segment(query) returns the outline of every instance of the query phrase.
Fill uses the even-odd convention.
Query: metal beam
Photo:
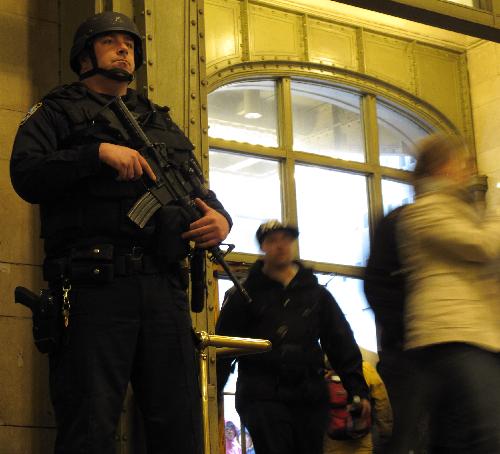
[[[391,15],[475,37],[500,43],[500,25],[493,12],[482,10],[477,10],[465,7],[463,5],[446,3],[436,0],[420,0],[404,1],[382,0],[334,0],[336,1],[358,7]]]

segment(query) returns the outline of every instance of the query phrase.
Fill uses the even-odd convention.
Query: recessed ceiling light
[[[244,117],[248,119],[258,119],[262,117],[262,114],[261,114],[257,112],[248,112],[244,114]]]

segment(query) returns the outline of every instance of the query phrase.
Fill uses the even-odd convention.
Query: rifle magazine
[[[129,211],[127,215],[133,222],[141,228],[143,228],[154,214],[161,206],[161,205],[157,198],[150,192],[146,192],[133,206]]]

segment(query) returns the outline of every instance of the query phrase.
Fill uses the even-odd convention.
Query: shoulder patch
[[[24,124],[42,105],[43,103],[41,102],[39,102],[37,103],[31,107],[25,116],[20,123],[20,126]]]

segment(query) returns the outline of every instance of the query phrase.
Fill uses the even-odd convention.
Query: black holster
[[[55,350],[61,335],[62,326],[60,318],[60,306],[59,301],[55,294],[50,289],[42,289],[40,295],[38,309],[33,312],[33,335],[35,344],[38,350],[43,353],[49,353]]]
[[[32,327],[34,341],[37,348],[41,353],[48,353],[54,351],[58,343],[61,333],[60,304],[55,294],[49,289],[42,289],[39,296],[24,287],[16,287],[15,292],[15,302],[23,305],[31,309],[32,313],[33,329]]]

